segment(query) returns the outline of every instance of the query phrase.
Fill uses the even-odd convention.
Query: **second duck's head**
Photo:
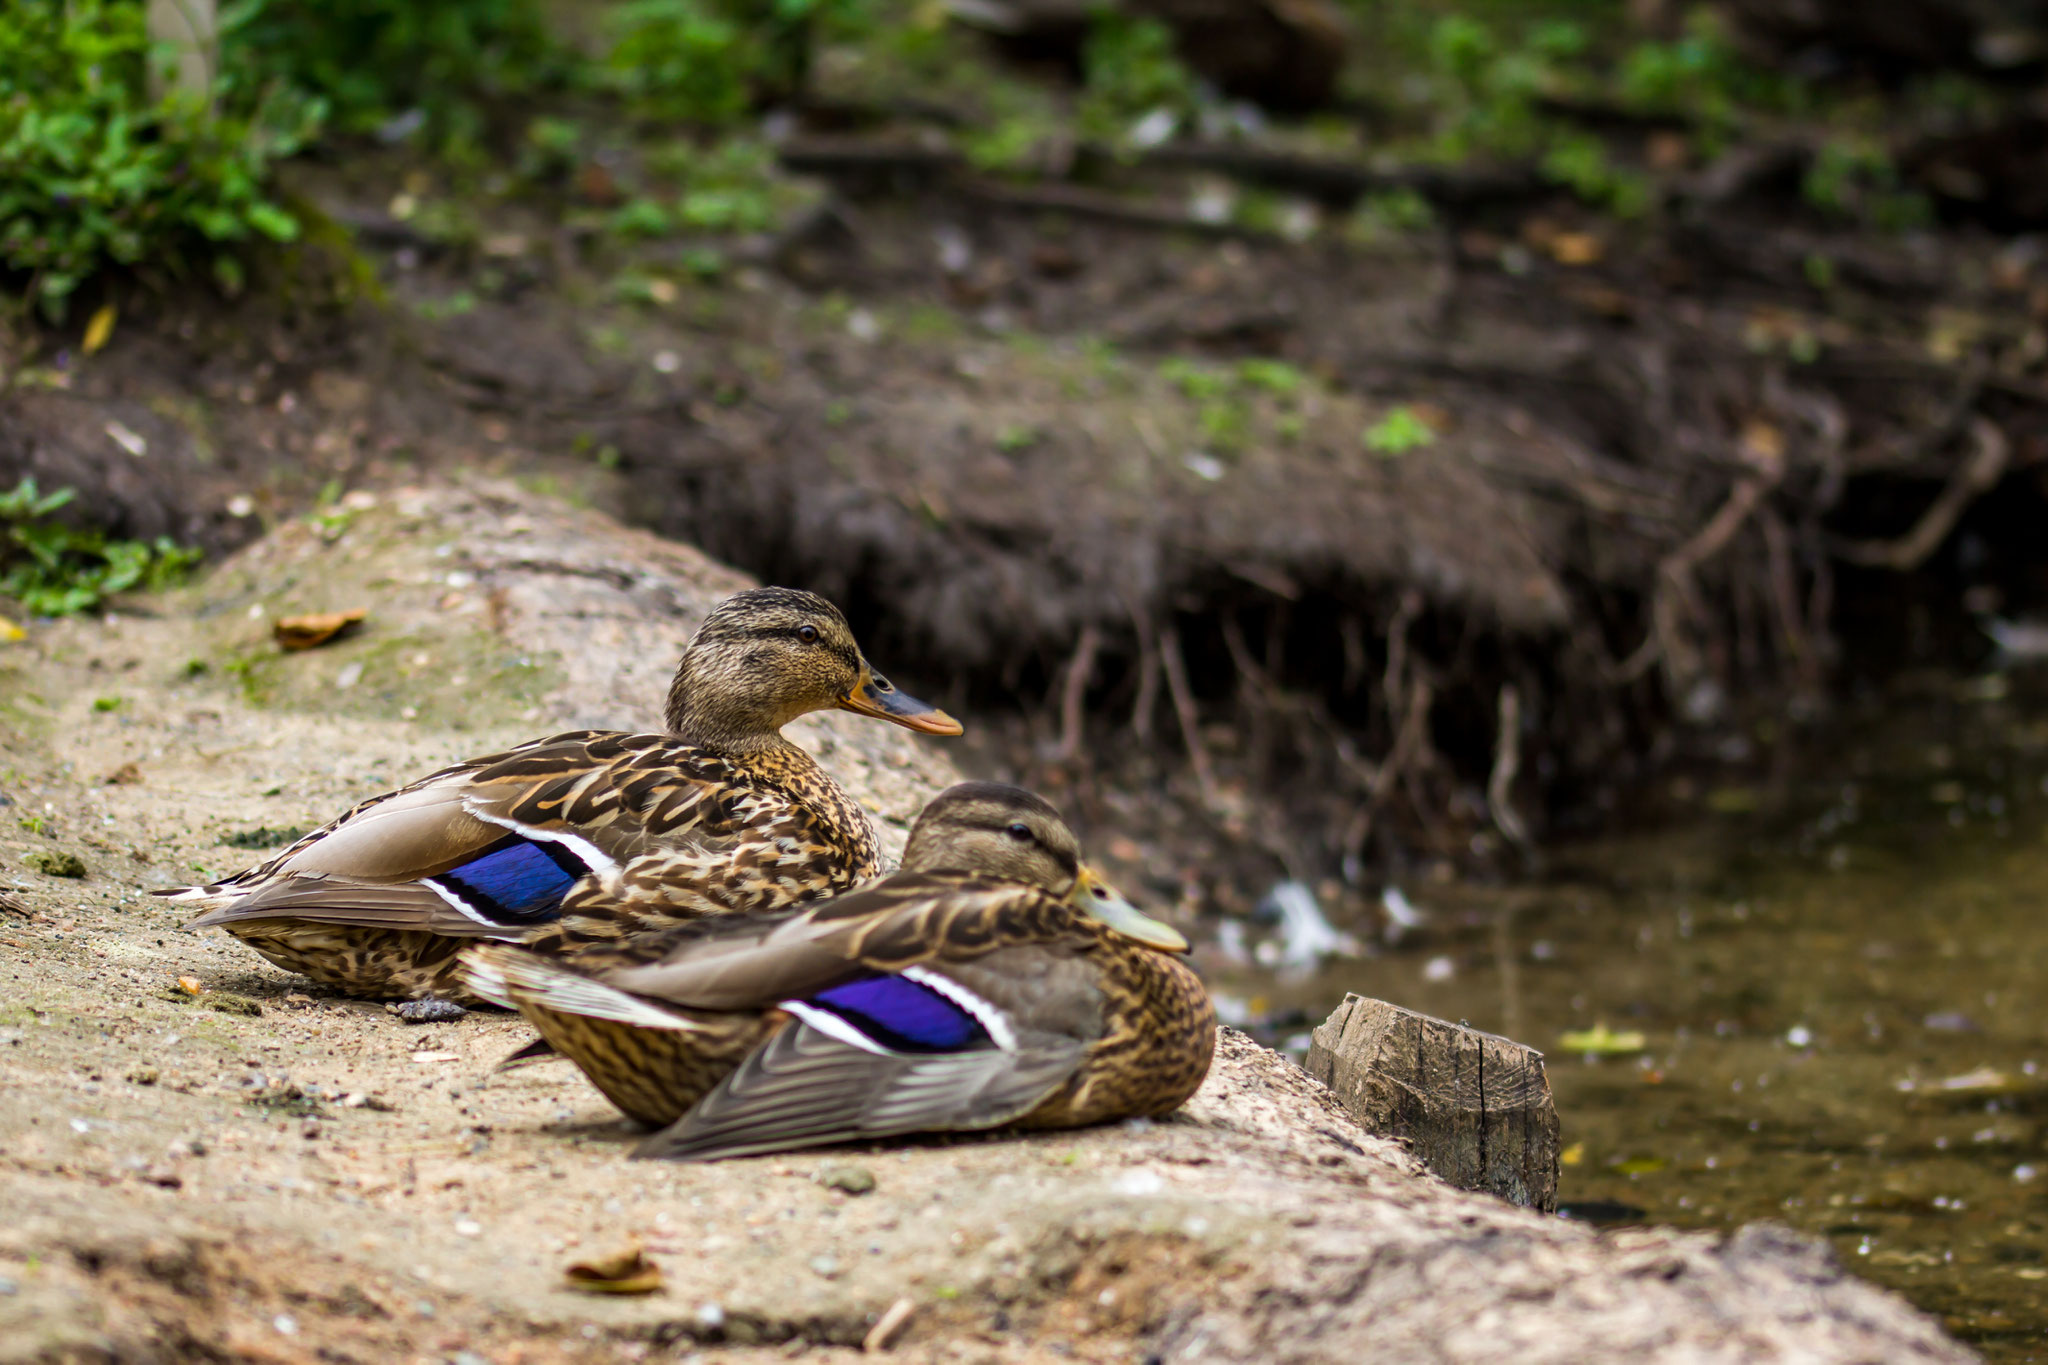
[[[1187,941],[1177,930],[1142,913],[1081,860],[1079,842],[1054,806],[1025,789],[1001,783],[967,782],[947,789],[927,804],[914,823],[904,849],[902,868],[907,871],[976,873],[1036,887],[1068,903],[1132,939],[1168,951],[1186,951]]]
[[[807,713],[837,708],[880,718],[922,733],[958,735],[962,727],[943,711],[898,691],[868,664],[842,613],[827,600],[812,593],[777,586],[746,590],[725,600],[710,613],[684,652],[668,699],[666,721],[669,731],[696,742],[735,748],[771,739],[783,726]]]

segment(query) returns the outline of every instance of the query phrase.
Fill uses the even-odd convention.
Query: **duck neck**
[[[735,757],[742,757],[783,751],[793,747],[779,732],[790,717],[734,703],[733,699],[704,686],[695,677],[687,656],[678,671],[665,708],[665,725],[669,734],[708,751]]]

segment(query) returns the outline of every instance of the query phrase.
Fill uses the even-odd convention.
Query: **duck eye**
[[[1032,837],[1032,832],[1028,825],[1022,822],[1016,822],[1008,825],[1004,832],[1011,838],[1020,842],[1029,841]]]
[[[819,630],[813,625],[805,624],[798,627],[796,633],[798,639],[807,644],[816,643],[819,638]]]

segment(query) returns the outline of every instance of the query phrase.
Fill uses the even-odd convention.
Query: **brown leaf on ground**
[[[306,650],[328,643],[350,628],[365,620],[369,612],[364,607],[335,612],[316,613],[276,619],[272,631],[279,644],[287,650]]]
[[[136,763],[127,761],[102,779],[104,785],[114,786],[135,784],[141,781],[141,771]]]
[[[637,1242],[611,1256],[591,1261],[571,1264],[564,1272],[568,1287],[582,1292],[603,1294],[634,1295],[656,1292],[664,1286],[661,1269],[649,1259]]]

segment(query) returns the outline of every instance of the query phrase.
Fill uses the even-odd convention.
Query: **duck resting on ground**
[[[1201,1085],[1214,1051],[1215,1011],[1202,982],[1174,955],[1188,946],[1173,928],[1143,915],[1082,865],[1074,836],[1050,804],[1017,787],[967,782],[941,793],[917,818],[897,873],[845,896],[779,914],[700,921],[552,960],[515,945],[476,945],[463,958],[472,991],[518,1010],[630,1117],[663,1127],[637,1149],[641,1156],[705,1160],[933,1131],[1071,1127],[1172,1111]]]
[[[222,926],[273,963],[361,997],[411,999],[409,1018],[448,1017],[468,998],[454,972],[459,951],[477,939],[526,940],[552,952],[702,915],[771,911],[842,892],[881,873],[875,832],[861,808],[808,754],[781,736],[781,727],[809,712],[838,708],[935,735],[960,734],[961,726],[942,712],[898,691],[868,665],[841,613],[821,596],[767,586],[739,593],[713,609],[685,650],[667,700],[665,734],[572,731],[446,768],[397,791],[373,797],[256,867],[210,885],[162,889],[155,894],[209,908],[188,927]]]

